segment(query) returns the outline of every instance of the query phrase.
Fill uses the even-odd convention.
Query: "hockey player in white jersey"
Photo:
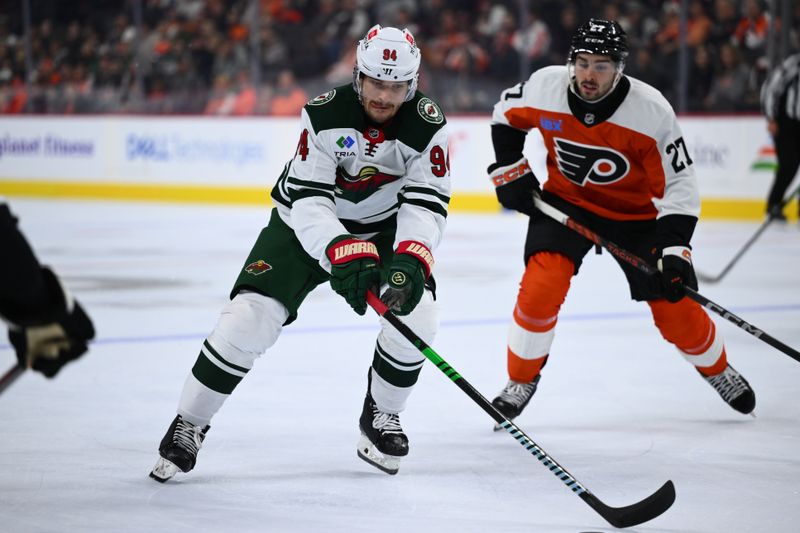
[[[450,184],[446,119],[437,104],[416,90],[421,54],[410,31],[375,25],[357,45],[353,84],[338,87],[311,100],[302,110],[299,141],[294,157],[288,162],[271,194],[276,206],[246,260],[225,307],[186,380],[175,417],[159,447],[160,457],[150,476],[163,483],[179,470],[187,472],[195,466],[197,453],[209,429],[209,422],[260,355],[274,344],[283,327],[294,321],[305,296],[325,281],[360,315],[367,313],[366,291],[380,291],[382,300],[427,342],[432,342],[438,326],[432,256],[442,237],[450,195]],[[425,359],[383,319],[367,377],[367,390],[359,423],[361,435],[357,450],[360,457],[385,472],[395,475],[410,446],[399,419]]]
[[[698,303],[685,297],[684,286],[698,287],[691,260],[691,239],[701,207],[693,164],[671,106],[655,88],[622,74],[628,50],[625,33],[616,22],[593,18],[578,29],[571,43],[567,66],[550,66],[534,72],[529,79],[503,92],[492,116],[492,138],[497,162],[488,168],[500,204],[531,216],[523,258],[527,267],[522,277],[508,337],[507,356],[509,382],[492,403],[509,418],[517,417],[534,395],[552,344],[559,310],[592,242],[534,209],[532,194],[541,188],[522,151],[527,133],[534,127],[541,132],[547,152],[547,177],[541,198],[613,242],[658,266],[660,278],[650,278],[621,260],[617,260],[626,276],[632,299],[647,302],[659,333],[681,353],[733,409],[749,414],[755,407],[755,395],[746,380],[728,364],[724,343],[712,320]]]

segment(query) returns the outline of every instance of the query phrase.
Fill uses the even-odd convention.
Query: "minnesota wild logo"
[[[435,124],[441,124],[444,120],[444,116],[437,104],[428,98],[421,98],[417,105],[418,112],[422,118],[428,122]]]
[[[322,94],[314,98],[308,102],[308,105],[319,106],[317,105],[322,105],[332,100],[336,93],[335,89],[328,92]]]
[[[247,265],[244,270],[248,273],[257,276],[262,274],[274,268],[268,263],[261,259],[260,259]]]
[[[355,175],[350,175],[341,167],[337,168],[335,184],[337,196],[350,201],[356,203],[370,196],[382,186],[385,184],[398,180],[402,176],[396,176],[380,172],[375,166],[365,166]]]

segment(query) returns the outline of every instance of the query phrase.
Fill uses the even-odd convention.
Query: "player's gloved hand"
[[[497,163],[490,165],[487,170],[491,181],[495,188],[496,195],[500,204],[506,208],[530,215],[534,212],[533,192],[540,192],[540,185],[525,157],[514,163],[505,165]]]
[[[667,300],[674,303],[682,299],[685,295],[685,287],[689,287],[695,290],[698,288],[696,277],[691,260],[691,252],[689,247],[685,246],[671,246],[663,249],[661,257],[657,263],[658,268],[661,273],[661,281],[662,293]]]
[[[332,265],[330,284],[334,291],[345,299],[355,312],[361,315],[365,315],[367,306],[366,297],[367,290],[379,288],[381,280],[378,251],[374,243],[346,234],[335,238],[327,245],[326,254]]]
[[[53,378],[63,366],[84,354],[88,348],[88,341],[94,338],[95,332],[92,322],[82,307],[67,291],[60,283],[54,273],[46,268],[42,270],[47,284],[57,292],[58,302],[49,310],[51,315],[39,321],[27,321],[24,325],[12,324],[9,330],[9,339],[16,352],[17,358],[21,366],[40,372],[49,378]]]
[[[400,316],[409,314],[418,304],[423,294],[425,282],[430,275],[433,265],[433,257],[429,249],[422,243],[415,241],[402,241],[397,247],[387,275],[388,288],[384,292],[381,299],[390,309]]]

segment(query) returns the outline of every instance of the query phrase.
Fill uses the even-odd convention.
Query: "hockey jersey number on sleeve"
[[[667,145],[666,150],[667,155],[671,157],[670,162],[675,173],[678,173],[682,171],[688,166],[692,165],[693,161],[690,156],[684,141],[683,137],[680,137],[673,142]]]
[[[510,88],[503,91],[501,98],[503,100],[507,100],[513,98],[517,99],[522,97],[524,85],[527,83],[527,80],[519,83],[513,87]]]
[[[441,178],[445,176],[450,171],[449,152],[447,155],[440,145],[434,145],[430,152],[431,171],[434,176]]]
[[[308,138],[309,132],[307,128],[302,131],[297,147],[295,156],[300,156],[302,161],[306,161],[309,152],[308,143]]]

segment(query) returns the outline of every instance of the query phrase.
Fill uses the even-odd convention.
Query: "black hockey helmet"
[[[574,63],[578,53],[584,53],[608,55],[617,63],[623,63],[628,54],[628,47],[626,34],[620,25],[614,21],[592,18],[581,26],[572,37],[568,59],[568,63]]]

